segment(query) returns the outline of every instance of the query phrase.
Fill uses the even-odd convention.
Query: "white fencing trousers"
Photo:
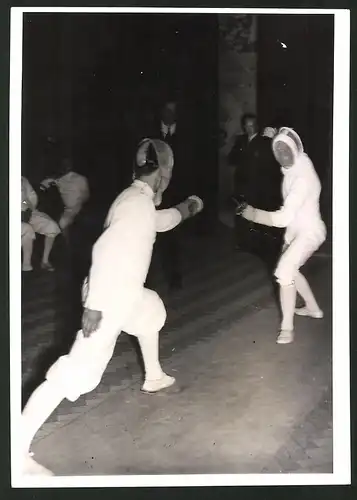
[[[288,286],[294,283],[295,278],[301,266],[304,265],[314,252],[319,248],[323,241],[321,238],[317,238],[311,235],[303,235],[295,237],[291,243],[286,245],[278,262],[274,275],[281,286]]]
[[[46,379],[52,383],[56,384],[64,394],[64,397],[71,401],[77,400],[80,396],[93,390],[99,385],[103,374],[113,354],[116,342],[121,331],[138,337],[152,335],[161,330],[166,320],[166,312],[164,304],[156,292],[143,288],[139,298],[126,319],[119,318],[117,314],[104,313],[99,329],[87,337],[83,336],[82,329],[78,333],[76,339],[69,353],[59,358],[47,372]]]

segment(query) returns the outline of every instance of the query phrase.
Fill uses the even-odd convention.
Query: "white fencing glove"
[[[270,212],[254,208],[252,206],[248,205],[247,205],[241,213],[241,216],[247,220],[252,222],[258,224],[269,226],[274,226],[274,225],[272,217],[272,212]]]
[[[197,196],[193,195],[174,207],[180,212],[183,221],[184,220],[194,216],[203,210],[204,206],[203,200]]]

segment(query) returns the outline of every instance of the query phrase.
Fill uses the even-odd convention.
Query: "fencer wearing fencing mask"
[[[282,344],[289,343],[293,340],[293,319],[295,313],[316,318],[322,318],[322,313],[304,276],[300,273],[299,269],[320,246],[326,238],[326,227],[321,218],[319,202],[321,187],[320,181],[311,160],[305,152],[299,135],[291,128],[283,127],[273,139],[272,146],[275,157],[281,166],[283,177],[282,187],[283,205],[279,210],[270,212],[257,209],[248,205],[237,208],[237,214],[256,223],[271,226],[286,228],[284,238],[284,248],[274,274],[280,286],[280,294],[283,317],[279,336],[277,342]],[[295,311],[296,291],[300,294],[305,301],[305,306]]]

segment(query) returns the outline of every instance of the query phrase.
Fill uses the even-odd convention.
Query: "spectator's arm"
[[[35,191],[27,179],[26,181],[26,198],[29,205],[32,210],[36,209],[38,202],[38,197]]]

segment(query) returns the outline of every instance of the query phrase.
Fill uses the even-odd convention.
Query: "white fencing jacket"
[[[282,168],[283,177],[282,192],[284,202],[282,207],[278,211],[270,212],[255,209],[253,218],[254,222],[277,227],[286,228],[285,237],[285,242],[289,243],[298,236],[305,236],[315,238],[321,243],[325,240],[326,228],[321,218],[319,201],[321,190],[321,184],[319,178],[309,157],[305,153],[301,153],[296,159],[292,167]]]
[[[107,218],[104,231],[93,247],[92,258],[92,264],[89,276],[89,285],[88,294],[84,304],[86,308],[99,311],[115,311],[120,300],[122,309],[124,300],[129,310],[132,306],[134,301],[139,297],[145,283],[151,260],[153,247],[157,232],[169,231],[178,225],[182,219],[180,212],[174,208],[163,210],[156,210],[154,202],[154,194],[151,188],[145,183],[139,180],[135,180],[132,185],[120,194],[111,206]]]

